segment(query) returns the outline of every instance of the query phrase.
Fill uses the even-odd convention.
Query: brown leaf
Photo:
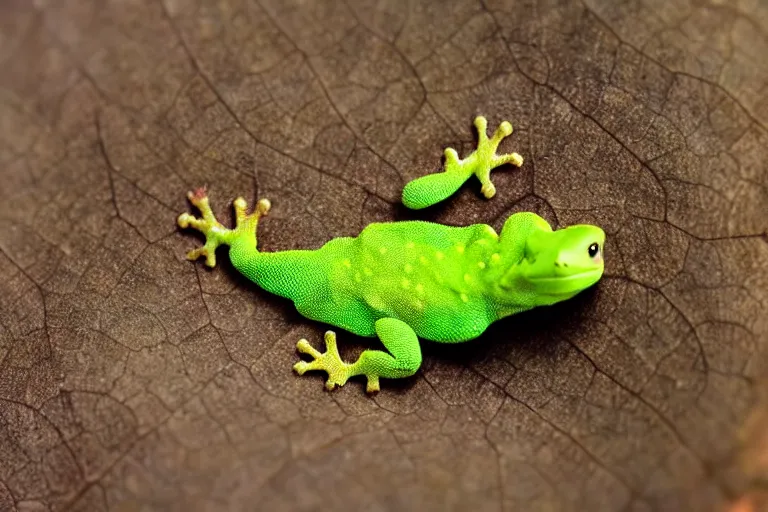
[[[7,1],[0,8],[0,510],[368,510],[577,511],[724,510],[756,512],[768,469],[768,405],[756,402],[756,383],[768,370],[768,14],[761,2],[670,2],[594,0],[237,0]],[[263,251],[317,247],[334,237],[355,235],[369,222],[417,218],[462,225],[485,221],[498,229],[508,213],[534,210],[556,225],[595,222],[607,230],[607,276],[597,287],[573,300],[497,323],[479,341],[455,347],[424,343],[424,366],[413,379],[383,382],[380,395],[368,399],[359,380],[327,394],[320,375],[297,377],[291,370],[299,337],[318,344],[325,329],[237,274],[222,252],[213,272],[183,257],[201,241],[176,229],[175,216],[188,209],[185,191],[206,185],[219,220],[230,224],[232,198],[269,197],[274,208],[258,229]],[[509,119],[516,129],[500,150],[524,155],[525,165],[493,172],[497,196],[485,201],[474,178],[442,206],[410,213],[398,204],[403,183],[439,168],[446,146],[465,154],[475,145],[471,119],[482,113],[492,126]],[[351,358],[373,341],[338,333],[343,357]]]

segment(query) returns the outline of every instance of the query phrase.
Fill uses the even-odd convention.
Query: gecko
[[[596,284],[603,274],[605,233],[598,225],[578,224],[554,230],[547,221],[533,212],[514,213],[506,219],[499,234],[488,224],[453,226],[417,220],[370,223],[355,237],[337,237],[317,249],[259,252],[257,245],[258,220],[267,215],[272,205],[268,199],[259,199],[250,214],[244,197],[234,199],[235,228],[226,228],[215,218],[205,188],[187,193],[188,200],[201,212],[201,218],[183,212],[176,221],[181,228],[195,228],[205,236],[205,244],[187,253],[189,261],[203,257],[208,268],[216,265],[216,248],[228,245],[228,257],[238,271],[266,291],[290,300],[302,316],[365,337],[378,337],[386,350],[366,349],[350,364],[340,359],[334,330],[324,332],[325,352],[318,351],[304,338],[295,347],[311,360],[299,360],[292,368],[300,375],[315,369],[327,372],[326,389],[341,387],[353,376],[366,376],[368,394],[380,391],[380,379],[408,378],[417,372],[422,362],[420,339],[441,343],[460,343],[478,338],[491,324],[503,318],[538,307],[561,302]],[[488,150],[489,139],[481,137],[477,147],[483,158],[467,158],[469,170],[462,169],[464,180],[478,171],[486,180],[489,172],[480,167],[511,161]],[[445,199],[446,189],[439,181],[421,182],[412,196],[421,205]],[[452,189],[456,182],[449,172],[429,176],[448,177]],[[502,125],[496,135],[502,136],[512,131]]]

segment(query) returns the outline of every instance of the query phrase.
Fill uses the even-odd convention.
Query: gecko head
[[[527,288],[531,289],[547,303],[557,302],[571,297],[596,283],[601,277],[604,271],[603,250],[605,234],[601,228],[591,225],[576,225],[554,231],[536,230],[531,233],[526,241],[523,259],[518,266],[517,277],[525,282]]]

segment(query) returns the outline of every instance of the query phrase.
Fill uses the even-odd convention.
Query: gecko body
[[[358,236],[335,238],[316,250],[258,251],[256,232],[259,219],[268,213],[271,204],[263,198],[249,215],[244,198],[234,200],[236,227],[228,230],[215,219],[204,188],[188,194],[190,201],[201,211],[202,219],[183,212],[178,219],[179,226],[196,228],[206,236],[205,245],[188,253],[189,260],[204,256],[209,267],[216,266],[216,247],[229,245],[229,257],[236,269],[263,289],[292,301],[303,316],[367,337],[378,336],[387,350],[365,350],[354,363],[344,363],[339,355],[333,330],[325,333],[326,352],[321,353],[302,338],[296,348],[313,359],[294,364],[297,374],[316,369],[328,372],[327,389],[343,385],[351,376],[366,375],[368,392],[379,391],[379,378],[401,378],[413,375],[422,363],[419,338],[444,343],[457,343],[477,338],[494,322],[507,316],[565,300],[598,282],[603,272],[602,247],[606,236],[600,227],[584,224],[553,230],[543,218],[529,211],[508,216],[499,235],[488,225],[481,224],[459,227],[421,221],[409,221],[369,224]],[[456,177],[449,172],[426,176],[432,178],[410,189],[411,199],[424,206],[443,199],[447,189],[434,186],[444,179],[453,187]],[[495,150],[482,158],[502,164],[510,160],[495,156]],[[468,157],[474,173],[484,160]],[[464,180],[472,174],[463,169]]]

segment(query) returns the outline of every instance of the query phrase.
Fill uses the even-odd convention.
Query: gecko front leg
[[[205,188],[199,188],[194,191],[188,192],[187,197],[192,204],[200,211],[202,218],[198,218],[188,213],[183,213],[177,217],[177,224],[182,228],[192,228],[204,234],[206,241],[203,246],[188,252],[187,259],[195,260],[203,255],[207,267],[215,267],[216,263],[215,250],[222,245],[231,245],[239,241],[252,242],[252,248],[255,253],[256,239],[256,230],[259,219],[269,212],[271,205],[269,200],[265,199],[258,200],[254,213],[246,214],[246,200],[239,196],[233,203],[235,213],[236,227],[232,229],[225,228],[216,218],[211,208]]]
[[[341,360],[336,343],[336,334],[332,331],[326,331],[325,336],[326,352],[321,353],[311,346],[306,339],[301,339],[297,344],[297,350],[313,358],[311,362],[299,361],[294,366],[294,370],[300,375],[312,370],[327,371],[326,389],[330,390],[344,385],[351,376],[365,375],[368,381],[366,389],[369,394],[380,390],[379,378],[402,378],[412,376],[420,367],[422,358],[418,339],[412,328],[400,320],[392,318],[382,318],[375,322],[375,330],[379,338],[390,353],[378,350],[365,350],[354,363],[346,363]]]
[[[487,121],[485,117],[479,116],[473,121],[478,132],[478,148],[464,159],[460,159],[455,149],[449,147],[445,151],[445,171],[438,173],[430,174],[416,179],[405,185],[402,194],[402,203],[410,209],[419,209],[431,206],[449,197],[458,190],[460,186],[473,175],[477,176],[481,183],[481,193],[489,199],[495,195],[496,189],[490,179],[491,170],[507,163],[520,167],[524,159],[517,153],[497,155],[496,152],[501,141],[512,133],[513,129],[511,124],[506,121],[501,123],[489,140],[487,133]]]

